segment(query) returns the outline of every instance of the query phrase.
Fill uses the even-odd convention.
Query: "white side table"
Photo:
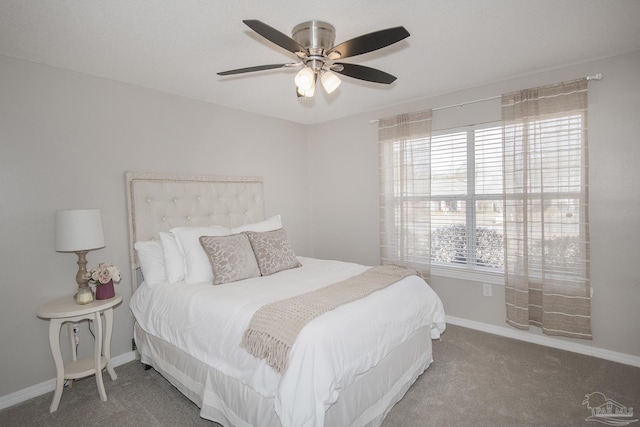
[[[113,381],[118,378],[111,364],[110,355],[110,346],[113,324],[113,308],[123,300],[117,292],[114,297],[106,300],[97,300],[87,305],[78,305],[72,297],[67,297],[50,302],[40,307],[37,311],[37,317],[50,320],[49,335],[50,345],[57,372],[56,381],[56,387],[50,408],[50,412],[56,412],[60,401],[65,380],[81,378],[95,374],[99,394],[102,401],[106,401],[107,399],[101,372],[106,367]],[[72,323],[87,319],[92,321],[94,326],[95,343],[93,357],[77,358],[76,348],[72,331]],[[64,366],[60,346],[60,330],[63,323],[68,323],[70,340],[72,352],[72,361]],[[104,334],[100,315],[104,315],[106,325]]]

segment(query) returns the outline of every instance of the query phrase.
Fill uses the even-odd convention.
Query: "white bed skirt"
[[[169,343],[147,333],[136,323],[134,332],[136,343],[142,362],[152,366],[201,409],[200,416],[228,427],[258,426],[263,427],[280,427],[281,423],[275,411],[273,398],[266,398],[245,385],[196,359]],[[432,362],[432,345],[430,327],[422,327],[409,337],[402,345],[395,349],[376,366],[360,376],[350,385],[341,391],[338,401],[326,410],[325,426],[380,426],[389,411],[404,395],[409,388]]]

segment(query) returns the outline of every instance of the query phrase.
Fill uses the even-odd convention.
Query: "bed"
[[[373,268],[351,263],[296,256],[286,238],[286,227],[279,214],[265,219],[263,181],[258,177],[228,177],[197,175],[174,175],[127,172],[126,176],[130,261],[135,280],[130,306],[135,319],[134,336],[141,361],[155,369],[198,406],[202,417],[227,426],[379,426],[388,412],[432,362],[432,341],[445,330],[444,313],[440,299],[420,277],[411,275],[358,299],[316,316],[302,328],[288,351],[285,370],[247,352],[243,336],[261,308],[313,292],[321,292],[332,285],[372,272]],[[243,260],[242,250],[234,251],[233,262],[220,263],[216,257],[225,252],[229,241],[243,247],[246,235],[253,247],[259,274]],[[255,242],[278,242],[277,263],[273,263],[273,254],[259,254]]]

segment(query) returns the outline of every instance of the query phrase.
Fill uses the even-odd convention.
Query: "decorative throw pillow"
[[[157,241],[139,241],[134,244],[143,278],[145,282],[148,286],[154,286],[166,281],[166,277],[164,261],[164,257],[161,244]]]
[[[213,284],[216,285],[240,280],[260,276],[260,271],[250,243],[247,236],[243,233],[225,236],[202,236],[199,240],[210,261],[213,272]]]
[[[281,228],[277,230],[264,232],[253,232],[249,231],[245,232],[249,239],[262,276],[270,275],[283,270],[296,268],[301,266],[288,240],[285,229]]]

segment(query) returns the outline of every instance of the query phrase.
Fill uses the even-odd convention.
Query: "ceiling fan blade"
[[[340,63],[336,63],[333,65],[338,65],[342,67],[341,71],[340,67],[332,68],[334,72],[354,78],[375,83],[390,84],[396,80],[396,77],[380,70],[356,64]]]
[[[330,49],[327,54],[332,59],[341,59],[367,53],[390,45],[400,41],[406,38],[411,34],[403,27],[399,26],[366,34],[346,41]]]
[[[257,66],[235,69],[217,73],[218,75],[223,76],[238,74],[253,72],[274,69],[288,67],[292,64],[271,64],[269,65],[265,65]]]
[[[296,41],[283,33],[258,20],[243,20],[243,22],[253,30],[265,38],[279,46],[295,54],[298,52],[306,53],[306,49]]]

